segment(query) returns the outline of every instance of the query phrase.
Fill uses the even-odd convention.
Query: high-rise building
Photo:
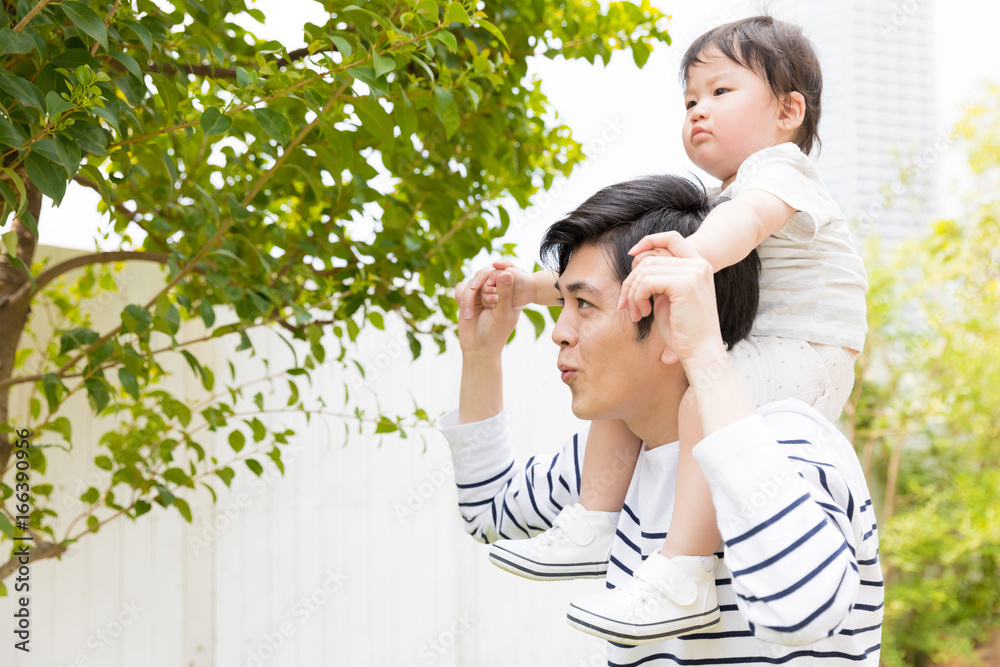
[[[858,236],[879,235],[888,247],[925,230],[934,210],[936,179],[933,175],[948,142],[935,117],[934,77],[933,0],[802,0],[800,7],[806,27],[819,52],[824,74],[823,108],[820,131],[823,144],[816,166],[847,217],[858,222]]]

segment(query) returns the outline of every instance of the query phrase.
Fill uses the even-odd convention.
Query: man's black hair
[[[599,246],[606,255],[616,279],[622,283],[630,272],[633,258],[627,253],[643,236],[675,230],[685,237],[695,232],[716,203],[710,200],[702,184],[680,176],[656,175],[623,182],[603,188],[566,217],[550,226],[541,243],[542,262],[561,275],[565,270],[575,249],[592,245]],[[743,260],[714,274],[715,287],[722,338],[729,348],[749,334],[758,308],[760,261],[755,250]],[[643,340],[650,333],[653,317],[651,313],[637,323],[637,340]]]

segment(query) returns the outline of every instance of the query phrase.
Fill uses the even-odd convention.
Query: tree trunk
[[[0,380],[11,377],[16,353],[30,310],[31,294],[27,292],[14,301],[6,301],[6,296],[14,293],[30,279],[26,271],[3,260],[0,264]],[[25,265],[30,267],[34,256],[37,240],[21,219],[14,219],[13,230],[17,235],[17,256]],[[14,444],[8,432],[0,432],[0,480],[5,476]],[[25,210],[38,222],[42,200],[41,192],[27,181],[28,204]],[[9,423],[9,401],[11,386],[0,387],[0,424],[9,424],[13,429],[17,426]]]

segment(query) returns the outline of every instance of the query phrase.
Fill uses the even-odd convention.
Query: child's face
[[[787,133],[781,129],[779,103],[768,84],[754,72],[730,59],[714,46],[699,55],[703,63],[692,65],[687,74],[687,87],[685,93],[686,116],[682,129],[682,139],[688,157],[700,168],[722,181],[724,186],[734,177],[741,164],[751,155],[762,149],[788,141]]]

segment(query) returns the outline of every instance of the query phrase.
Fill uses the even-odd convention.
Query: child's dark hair
[[[779,101],[792,92],[799,92],[805,99],[805,113],[803,121],[796,134],[795,142],[806,155],[816,146],[820,145],[818,130],[821,111],[822,73],[814,47],[798,26],[766,16],[755,16],[719,26],[700,36],[688,49],[681,64],[681,84],[686,86],[689,70],[693,65],[704,62],[701,58],[705,51],[714,46],[730,59],[756,73],[766,81]]]

